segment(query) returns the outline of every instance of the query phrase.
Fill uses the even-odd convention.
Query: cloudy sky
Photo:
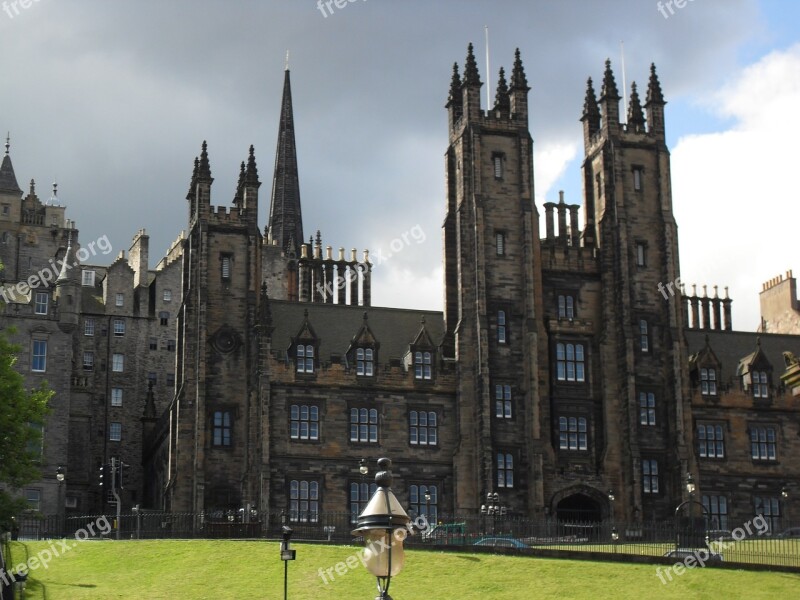
[[[11,132],[11,154],[21,186],[34,177],[42,197],[55,177],[59,183],[59,196],[80,229],[83,244],[107,234],[117,252],[128,248],[133,234],[143,226],[151,236],[151,256],[160,257],[187,222],[186,196],[194,156],[207,138],[214,182],[212,203],[230,204],[241,161],[254,143],[262,180],[261,222],[267,222],[285,54],[289,48],[306,235],[322,228],[323,243],[393,255],[375,269],[374,304],[441,310],[441,223],[444,212],[444,154],[447,143],[445,103],[453,61],[463,64],[467,42],[475,42],[484,82],[484,24],[490,28],[492,87],[500,65],[510,66],[515,46],[520,47],[530,83],[537,203],[554,200],[563,188],[569,202],[580,203],[580,115],[587,76],[600,77],[606,56],[611,58],[621,84],[620,41],[624,40],[627,83],[646,81],[649,62],[656,62],[667,101],[668,142],[671,148],[675,213],[679,225],[682,280],[730,287],[736,329],[753,330],[758,326],[758,295],[762,282],[796,266],[797,193],[793,185],[795,141],[800,133],[800,4],[789,0],[689,0],[682,9],[646,0],[352,0],[341,8],[320,10],[316,0],[32,0],[27,8],[0,0],[0,130]]]

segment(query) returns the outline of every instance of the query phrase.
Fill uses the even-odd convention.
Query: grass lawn
[[[389,591],[396,600],[478,599],[483,600],[528,600],[532,598],[614,598],[674,598],[682,600],[693,598],[794,598],[800,588],[800,575],[693,568],[664,586],[656,575],[656,566],[413,550],[406,553],[406,566]],[[76,547],[64,552],[56,542],[60,556],[53,558],[48,567],[31,571],[26,600],[136,599],[204,600],[211,599],[282,599],[283,571],[278,542],[223,541],[98,541],[72,542]],[[358,553],[359,547],[297,544],[297,560],[289,563],[289,597],[293,600],[357,599],[372,600],[375,596],[375,584],[361,564],[325,583],[319,575],[319,568],[327,569]],[[50,542],[13,542],[12,559],[15,564],[50,547]]]

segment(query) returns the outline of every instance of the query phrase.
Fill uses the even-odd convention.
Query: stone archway
[[[559,522],[598,523],[603,520],[603,512],[601,504],[595,499],[583,493],[576,493],[565,497],[558,502],[556,506],[556,516]]]

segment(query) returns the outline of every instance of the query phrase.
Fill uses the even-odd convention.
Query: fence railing
[[[727,530],[706,530],[701,521],[629,522],[568,522],[551,519],[534,520],[502,515],[439,515],[435,522],[407,537],[406,544],[416,547],[474,546],[532,548],[551,554],[585,552],[618,555],[683,558],[689,553],[703,549],[726,563],[755,564],[800,568],[800,526],[783,523],[771,530],[765,521],[753,520]],[[351,513],[267,513],[236,511],[200,513],[171,513],[141,510],[136,513],[122,514],[118,521],[114,514],[59,517],[21,517],[17,519],[19,540],[35,540],[59,537],[127,539],[211,538],[228,539],[280,538],[282,524],[292,526],[294,540],[336,543],[352,543],[362,541],[352,534],[354,519]]]

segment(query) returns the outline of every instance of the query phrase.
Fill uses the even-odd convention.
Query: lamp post
[[[692,545],[695,539],[695,524],[693,514],[694,495],[696,487],[692,476],[690,472],[687,472],[686,487],[689,497],[689,521],[690,527],[689,534]]]
[[[425,504],[425,518],[428,519],[430,518],[429,509],[429,505],[432,498],[430,491],[427,488],[424,494]]]
[[[282,527],[282,536],[283,540],[280,547],[281,559],[284,563],[284,600],[287,600],[288,596],[288,561],[296,559],[296,550],[290,549],[290,541],[293,531],[291,528],[284,524]]]
[[[611,531],[611,539],[613,543],[614,554],[618,553],[617,552],[617,545],[619,538],[619,534],[617,528],[614,526]]]
[[[481,506],[481,513],[484,517],[484,536],[485,534],[485,518],[487,515],[492,517],[492,534],[495,534],[496,521],[496,517],[498,514],[502,515],[506,515],[506,507],[500,504],[500,498],[497,492],[492,493],[490,491],[486,496],[486,504]]]
[[[610,519],[612,527],[612,531],[611,536],[615,543],[619,536],[615,524],[615,516],[614,507],[615,495],[613,489],[609,489],[607,496],[609,501]],[[616,543],[614,546],[614,551],[616,554]]]
[[[403,543],[410,519],[391,490],[392,476],[390,469],[391,461],[387,458],[380,458],[378,462],[379,471],[375,477],[377,489],[364,509],[358,517],[356,523],[357,527],[351,532],[355,536],[363,536],[367,546],[364,553],[365,567],[376,577],[379,594],[375,600],[391,600],[389,593],[391,578],[400,572],[404,563]],[[401,536],[398,531],[404,531]]]
[[[58,484],[58,519],[60,534],[63,538],[66,529],[65,520],[65,501],[63,493],[64,493],[65,481],[65,470],[63,466],[58,466],[56,470],[56,477]]]

